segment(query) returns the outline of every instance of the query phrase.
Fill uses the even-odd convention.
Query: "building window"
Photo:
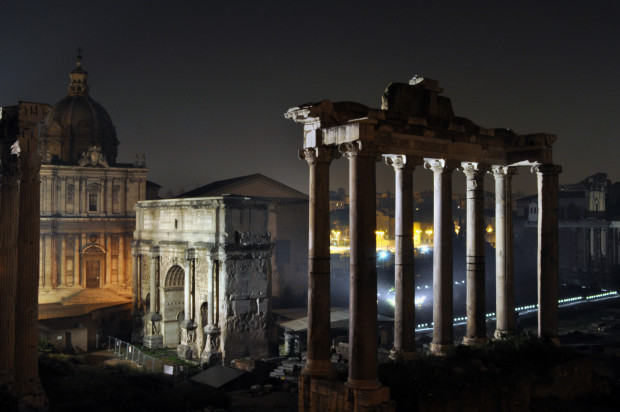
[[[284,263],[282,264],[290,263],[290,240],[276,240],[276,263]]]
[[[88,209],[90,212],[94,212],[98,210],[97,206],[98,196],[97,194],[89,194],[89,207]]]

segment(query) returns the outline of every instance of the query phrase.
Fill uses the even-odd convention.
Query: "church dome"
[[[41,154],[44,162],[78,163],[83,153],[88,152],[89,148],[97,146],[108,162],[112,164],[116,162],[118,144],[115,128],[110,117],[105,108],[90,97],[87,81],[89,73],[82,69],[82,58],[79,54],[76,68],[70,74],[69,94],[53,106],[44,119],[41,125],[40,142]]]

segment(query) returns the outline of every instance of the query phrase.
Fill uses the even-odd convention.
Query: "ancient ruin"
[[[413,306],[414,287],[412,228],[412,178],[414,167],[422,165],[434,173],[433,335],[431,352],[445,355],[453,346],[453,308],[451,192],[453,170],[462,170],[467,182],[467,332],[463,344],[476,345],[486,341],[484,299],[484,225],[480,224],[482,217],[483,173],[492,173],[495,179],[496,205],[496,272],[497,320],[495,336],[500,337],[514,332],[511,179],[518,166],[528,166],[538,178],[538,332],[541,337],[557,341],[558,283],[558,176],[562,167],[553,164],[552,148],[557,136],[545,133],[520,135],[509,129],[485,129],[464,118],[455,115],[449,99],[439,94],[443,91],[435,80],[415,77],[408,84],[391,83],[383,95],[381,109],[372,109],[358,103],[322,101],[289,109],[284,116],[303,125],[303,148],[299,156],[307,161],[310,169],[308,339],[308,359],[300,382],[299,411],[342,411],[393,410],[388,388],[382,386],[377,374],[377,337],[375,203],[375,163],[382,158],[395,169],[396,189],[396,295],[394,357],[412,357],[415,351],[414,341],[415,325]],[[349,161],[350,218],[350,286],[349,365],[348,381],[344,384],[334,381],[330,357],[329,163],[342,155]]]
[[[38,125],[44,113],[45,105],[23,102],[15,106],[0,107],[0,161],[1,171],[0,208],[0,386],[17,399],[21,410],[41,410],[47,408],[47,400],[38,376],[38,335],[37,331],[38,303],[37,299],[39,266],[39,182],[40,158],[38,154]]]
[[[137,202],[136,230],[132,247],[134,298],[134,340],[152,348],[176,346],[179,356],[209,364],[228,363],[237,358],[250,356],[256,358],[266,357],[273,352],[274,335],[270,305],[271,238],[268,229],[268,201],[236,196],[214,196]]]

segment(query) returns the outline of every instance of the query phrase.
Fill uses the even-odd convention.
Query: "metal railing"
[[[145,372],[154,373],[159,373],[173,377],[175,381],[183,380],[189,378],[189,368],[184,365],[178,365],[150,356],[146,354],[134,345],[114,337],[108,336],[108,351],[113,351],[116,358],[128,360],[135,364]]]

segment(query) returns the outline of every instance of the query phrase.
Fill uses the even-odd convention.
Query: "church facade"
[[[67,301],[84,289],[107,289],[118,295],[129,298],[131,294],[131,263],[130,248],[135,221],[134,203],[146,199],[147,185],[144,157],[131,164],[117,163],[118,141],[115,128],[107,111],[89,96],[88,73],[82,67],[82,58],[78,56],[77,66],[70,74],[70,82],[67,96],[49,109],[39,127],[39,151],[42,161],[41,169],[40,204],[41,219],[39,299],[41,303]],[[106,300],[102,291],[101,299]]]

